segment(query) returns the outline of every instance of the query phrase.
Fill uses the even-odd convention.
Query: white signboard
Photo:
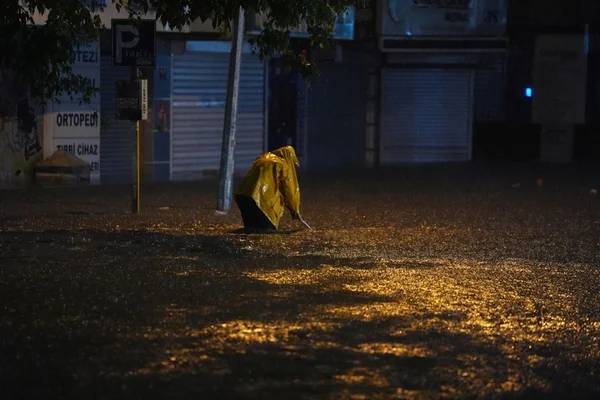
[[[90,176],[97,175],[99,174],[100,138],[80,138],[72,139],[64,138],[54,139],[54,150],[61,150],[68,152],[89,163],[90,167]]]
[[[140,98],[141,120],[145,120],[144,121],[148,120],[148,80],[146,79],[141,79],[140,82]]]
[[[385,0],[380,2],[380,35],[394,37],[431,36],[501,36],[505,34],[507,15],[507,0]]]
[[[53,103],[51,111],[46,113],[46,117],[50,123],[51,128],[54,130],[54,138],[65,137],[99,137],[99,111],[90,108],[95,107],[94,103],[81,105],[77,104],[67,104],[63,103],[59,104]]]
[[[93,183],[98,183],[100,179],[100,97],[98,91],[89,104],[82,103],[80,94],[73,95],[63,94],[57,102],[49,103],[45,117],[44,142],[44,157],[49,157],[57,150],[64,150],[87,162],[90,166],[90,178]],[[100,88],[100,66],[98,42],[94,42],[74,47],[72,57],[72,68],[74,73],[90,78],[95,88]]]

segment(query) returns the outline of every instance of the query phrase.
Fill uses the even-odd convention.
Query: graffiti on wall
[[[0,165],[0,182],[6,184],[12,184],[18,181],[24,181],[32,176],[34,163],[41,157],[41,152],[42,148],[39,139],[39,131],[34,110],[30,106],[27,100],[22,100],[17,105],[17,109],[16,116],[10,117],[0,117]]]

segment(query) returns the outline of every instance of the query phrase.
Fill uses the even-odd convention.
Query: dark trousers
[[[241,195],[235,195],[235,200],[241,212],[242,217],[245,229],[248,230],[275,230],[276,228],[258,207],[253,199],[247,196]]]

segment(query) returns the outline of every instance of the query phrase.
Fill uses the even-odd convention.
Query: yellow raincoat
[[[277,228],[286,208],[288,208],[293,218],[300,218],[300,192],[296,170],[299,165],[293,146],[287,146],[265,153],[256,159],[237,189],[235,198],[244,220],[245,228]]]

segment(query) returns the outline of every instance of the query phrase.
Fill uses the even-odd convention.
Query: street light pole
[[[245,20],[244,9],[240,6],[236,13],[233,32],[232,44],[230,54],[227,96],[225,108],[225,114],[219,180],[219,188],[217,206],[217,212],[223,213],[227,213],[231,207],[234,165],[235,136],[236,132],[239,91],[240,72]]]

